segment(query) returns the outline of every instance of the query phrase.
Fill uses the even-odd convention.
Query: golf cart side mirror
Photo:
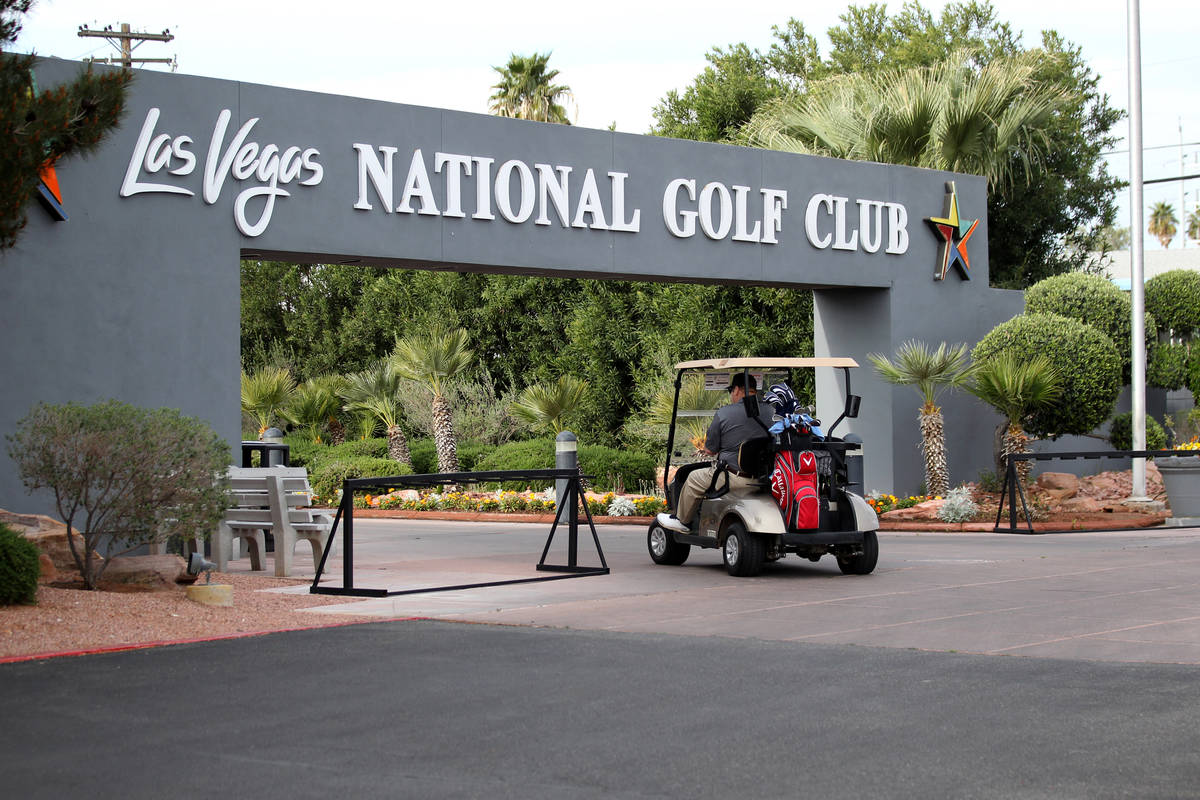
[[[853,419],[858,417],[861,401],[861,396],[851,394],[847,396],[844,413],[844,417]]]

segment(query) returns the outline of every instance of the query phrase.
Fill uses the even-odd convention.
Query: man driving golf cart
[[[694,360],[676,364],[675,390],[664,470],[664,490],[671,513],[658,514],[647,530],[648,553],[656,565],[682,566],[693,547],[720,550],[729,575],[747,577],[758,574],[763,565],[793,553],[814,562],[832,554],[843,574],[864,575],[874,571],[878,557],[877,516],[862,496],[861,439],[834,435],[841,421],[857,417],[861,398],[851,393],[850,370],[859,366],[852,358],[822,357],[814,358],[731,358]],[[766,376],[800,369],[832,369],[842,374],[841,415],[826,429],[814,415],[816,409],[802,409],[793,391],[781,382],[760,395],[756,385],[772,383]],[[672,476],[672,464],[678,418],[714,415],[699,454],[717,458],[715,463],[683,463]],[[715,410],[679,408],[685,376],[719,386],[726,381],[731,403]],[[751,369],[764,376],[757,381]]]
[[[743,399],[748,395],[757,397],[757,382],[754,376],[743,372],[736,372],[726,390],[729,394],[729,403],[718,409],[707,431],[704,447],[699,450],[702,455],[718,457],[714,465],[689,472],[681,489],[675,514],[659,513],[656,518],[663,527],[681,533],[689,533],[694,522],[695,513],[703,496],[714,488],[714,480],[723,482],[727,476],[729,492],[744,494],[761,488],[760,477],[741,470],[738,460],[739,449],[743,443],[751,439],[768,437],[775,411],[774,406],[758,399],[758,421],[750,417]]]

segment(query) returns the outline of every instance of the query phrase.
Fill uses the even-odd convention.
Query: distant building
[[[1180,249],[1164,249],[1144,250],[1144,278],[1147,280],[1161,273],[1176,269],[1187,269],[1200,271],[1200,246]],[[1119,287],[1128,292],[1131,288],[1131,250],[1108,252],[1104,262],[1105,274]]]

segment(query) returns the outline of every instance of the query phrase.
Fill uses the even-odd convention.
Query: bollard
[[[851,433],[842,438],[845,442],[858,443],[861,449],[855,451],[847,451],[846,456],[847,480],[847,487],[861,496],[864,492],[864,456],[861,446],[863,440],[860,436]]]
[[[569,431],[563,431],[557,435],[555,447],[555,469],[578,470],[577,436]],[[567,480],[558,478],[555,485],[556,509],[561,507],[567,492]]]
[[[260,460],[260,465],[264,467],[274,467],[284,465],[284,458],[282,450],[275,448],[269,448]],[[283,444],[284,433],[281,429],[274,427],[270,427],[260,436],[260,440],[265,443],[278,444]]]

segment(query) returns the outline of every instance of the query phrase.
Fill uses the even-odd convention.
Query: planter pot
[[[1200,518],[1200,456],[1169,456],[1155,459],[1154,463],[1159,469],[1171,509],[1172,518]]]

